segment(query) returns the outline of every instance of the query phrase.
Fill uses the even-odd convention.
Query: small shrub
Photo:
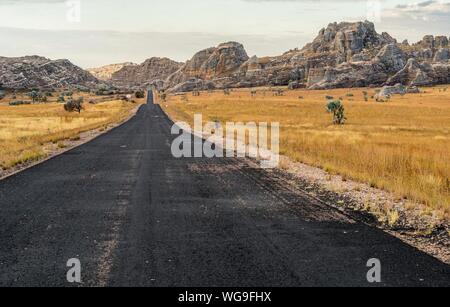
[[[327,110],[329,113],[333,113],[333,124],[338,125],[343,125],[345,122],[347,118],[345,116],[345,109],[343,105],[340,101],[330,101],[327,106]]]
[[[64,106],[65,111],[69,112],[73,112],[75,111],[79,113],[81,113],[81,111],[83,108],[83,98],[79,98],[77,99],[72,99],[65,103]]]
[[[60,103],[65,103],[65,99],[63,95],[62,95],[58,97],[57,102]]]
[[[354,97],[354,94],[353,93],[349,93],[345,95],[348,97]]]
[[[332,96],[328,95],[324,97],[328,100],[332,100],[335,98]]]
[[[138,99],[140,99],[145,98],[145,94],[144,91],[136,91],[135,93],[135,97]]]
[[[8,104],[11,106],[27,105],[29,105],[32,103],[29,101],[13,101]]]

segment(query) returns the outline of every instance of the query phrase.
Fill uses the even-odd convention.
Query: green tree
[[[65,111],[69,112],[73,112],[75,111],[79,113],[81,113],[81,110],[83,110],[83,98],[81,97],[77,99],[70,99],[64,106]]]
[[[34,102],[38,101],[39,99],[39,94],[36,90],[32,90],[28,95],[32,100]]]
[[[343,105],[340,101],[330,101],[327,106],[327,110],[329,113],[333,113],[333,124],[338,125],[343,125],[347,119],[345,116],[345,109]]]

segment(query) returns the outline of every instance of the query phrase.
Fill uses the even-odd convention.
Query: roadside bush
[[[65,99],[63,95],[62,95],[58,97],[57,102],[60,103],[64,103],[65,101]]]
[[[146,98],[145,97],[145,92],[143,91],[136,91],[135,93],[135,97],[138,99]]]
[[[343,104],[339,101],[330,101],[327,106],[327,110],[329,113],[333,113],[333,124],[338,125],[343,125],[345,122],[347,118],[345,116],[345,110]]]
[[[70,112],[75,112],[81,113],[81,111],[83,108],[83,98],[79,98],[77,99],[72,99],[65,103],[64,106],[65,111]]]

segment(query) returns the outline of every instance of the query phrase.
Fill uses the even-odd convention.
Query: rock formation
[[[137,87],[141,88],[150,86],[175,92],[244,87],[273,86],[288,86],[292,89],[300,88],[323,89],[346,87],[376,87],[401,85],[408,86],[424,86],[437,84],[450,83],[450,45],[448,37],[427,35],[419,43],[411,44],[406,41],[399,43],[387,33],[378,34],[373,23],[366,21],[353,23],[346,22],[330,24],[319,32],[316,38],[302,49],[293,49],[279,56],[269,57],[249,57],[242,44],[235,42],[230,42],[200,51],[184,64],[165,58],[151,58],[139,65],[120,64],[92,70],[98,77],[118,87]],[[52,61],[44,58],[34,56],[21,58],[0,58],[0,82],[6,87],[35,87],[40,86],[59,87],[71,85],[89,86],[99,82],[94,76],[65,60]]]
[[[95,87],[100,81],[88,72],[73,64],[67,60],[51,60],[43,57],[35,56],[27,56],[25,57],[18,57],[14,58],[0,57],[0,82],[5,88],[18,89],[41,88],[51,88],[74,87],[78,86],[85,87]]]
[[[201,51],[176,72],[165,80],[164,87],[172,91],[187,91],[185,90],[237,87],[277,86],[288,86],[296,88],[324,89],[342,87],[378,87],[400,83],[409,86],[423,86],[450,82],[450,58],[449,39],[444,36],[426,36],[418,43],[411,45],[406,41],[399,43],[387,33],[377,34],[373,23],[367,21],[352,23],[333,23],[322,29],[314,40],[303,48],[289,51],[280,56],[259,58],[255,56],[250,59],[240,43],[227,43]]]
[[[104,81],[110,81],[112,77],[112,75],[126,66],[133,66],[137,64],[135,64],[130,62],[126,62],[126,63],[113,64],[100,67],[96,68],[90,68],[86,70],[89,72],[98,79]]]
[[[203,50],[195,54],[192,59],[188,61],[177,71],[168,77],[166,81],[166,87],[189,88],[192,83],[200,84],[197,80],[209,81],[213,81],[216,83],[223,82],[224,84],[231,85],[236,81],[235,75],[243,63],[245,63],[249,58],[242,44],[234,42],[228,42],[215,47]],[[201,83],[210,84],[212,83],[205,82]]]
[[[178,70],[183,65],[167,58],[159,58],[153,57],[138,65],[131,65],[125,66],[116,72],[113,73],[110,81],[116,86],[121,87],[145,87],[151,85],[155,85],[159,84],[161,80],[165,80],[170,75]]]

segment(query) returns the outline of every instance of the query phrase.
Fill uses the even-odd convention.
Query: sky
[[[250,56],[255,55],[259,56],[278,55],[288,50],[302,47],[316,36],[320,29],[332,22],[372,20],[378,32],[386,31],[400,41],[407,39],[414,43],[427,34],[450,36],[450,0],[423,0],[419,1],[399,0],[212,0],[0,0],[0,56],[39,55],[54,59],[65,58],[84,68],[129,61],[139,63],[152,56],[167,57],[180,61],[185,61],[198,51],[226,41],[237,41],[243,44]]]

